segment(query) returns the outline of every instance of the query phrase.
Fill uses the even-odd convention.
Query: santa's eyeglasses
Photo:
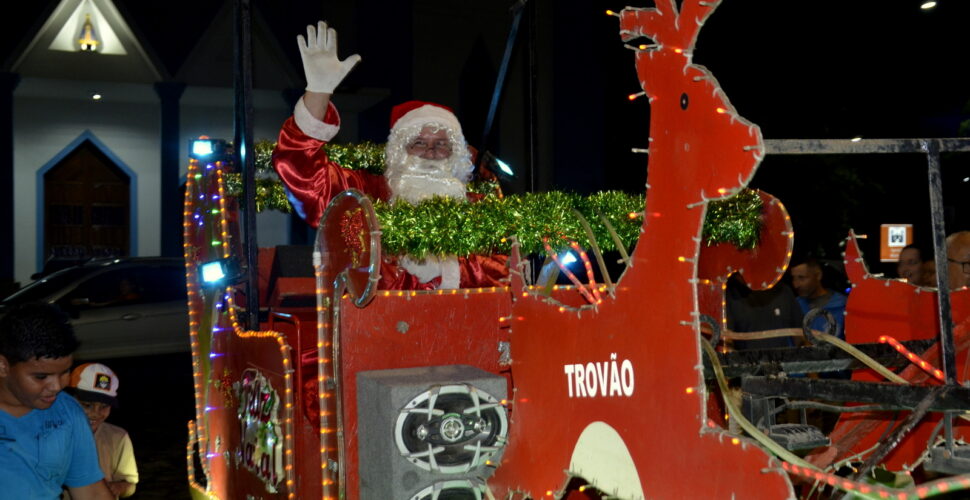
[[[433,151],[444,154],[448,154],[452,152],[452,147],[450,141],[445,139],[437,140],[429,142],[419,138],[410,143],[407,147],[407,152],[420,154],[429,151]]]

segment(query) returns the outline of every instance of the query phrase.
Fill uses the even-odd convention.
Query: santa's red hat
[[[390,122],[391,130],[414,126],[423,126],[431,123],[443,126],[453,131],[460,132],[462,127],[451,109],[446,106],[429,102],[413,100],[392,107]]]

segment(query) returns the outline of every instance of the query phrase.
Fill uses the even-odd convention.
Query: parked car
[[[184,260],[179,258],[136,257],[93,261],[60,270],[33,282],[2,300],[0,304],[0,314],[12,305],[33,301],[43,301],[60,306],[70,317],[81,345],[74,357],[87,360],[188,351],[190,347]]]

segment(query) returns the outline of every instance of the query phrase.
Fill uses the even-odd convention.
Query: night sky
[[[961,136],[960,123],[970,118],[970,81],[967,77],[967,24],[970,20],[970,2],[943,0],[934,10],[922,11],[918,0],[828,2],[731,0],[723,2],[700,30],[693,61],[711,70],[741,115],[760,126],[765,139],[798,138],[913,138]],[[878,264],[878,230],[881,223],[913,223],[917,243],[932,251],[925,155],[845,155],[841,156],[766,157],[751,185],[778,196],[790,211],[796,232],[796,253],[840,261],[840,243],[850,228],[871,237],[861,244],[871,270],[894,275],[894,265]],[[970,228],[970,181],[970,156],[945,154],[942,161],[947,232]],[[640,99],[632,104],[648,114],[647,104]]]
[[[935,10],[921,11],[918,1],[893,1],[811,2],[725,2],[704,26],[694,60],[711,68],[741,114],[760,125],[765,138],[886,138],[955,137],[961,135],[960,122],[969,119],[970,85],[967,76],[967,23],[970,19],[970,2],[942,1]],[[790,209],[796,229],[796,250],[838,259],[837,239],[850,228],[872,237],[862,245],[869,264],[878,272],[894,273],[893,266],[878,265],[878,230],[881,223],[913,223],[918,244],[931,249],[926,158],[919,155],[860,155],[851,156],[767,157],[752,184],[778,196]],[[948,232],[970,228],[969,183],[962,180],[970,175],[969,157],[965,154],[943,157],[945,215]]]

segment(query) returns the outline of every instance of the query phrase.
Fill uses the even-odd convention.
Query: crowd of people
[[[933,253],[924,251],[919,245],[911,244],[903,248],[900,253],[896,269],[898,278],[914,285],[929,288],[938,288],[936,266]],[[948,289],[955,290],[970,286],[970,231],[960,231],[950,234],[946,239],[946,253]]]

